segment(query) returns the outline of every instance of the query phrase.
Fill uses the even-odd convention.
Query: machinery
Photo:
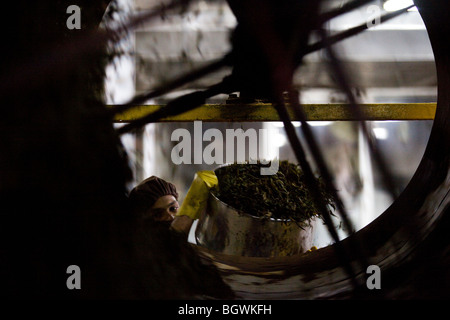
[[[336,107],[342,109],[341,113],[325,113],[317,120],[326,120],[327,115],[331,120],[348,119],[359,121],[387,188],[396,200],[378,219],[358,232],[352,232],[343,207],[336,203],[351,235],[343,241],[338,240],[330,221],[326,222],[336,243],[307,255],[267,259],[249,258],[222,254],[199,247],[200,254],[218,265],[227,281],[241,298],[299,298],[310,299],[383,297],[388,298],[446,297],[446,276],[445,237],[448,183],[445,140],[448,135],[444,118],[447,102],[444,87],[448,81],[446,72],[448,61],[447,46],[444,40],[447,29],[442,8],[447,4],[431,4],[417,0],[416,4],[425,23],[432,45],[438,72],[438,100],[432,133],[421,164],[407,188],[399,195],[393,186],[388,167],[370,138],[364,120],[384,118],[376,114],[378,106],[360,106],[350,88],[348,75],[330,48],[328,52],[333,71],[348,99],[348,104]],[[216,68],[230,63],[233,72],[221,82],[206,90],[183,96],[145,117],[130,122],[129,127],[158,119],[181,121],[209,119],[214,120],[216,108],[221,109],[216,114],[223,121],[253,121],[255,109],[267,120],[281,119],[298,161],[304,169],[309,167],[301,144],[290,121],[295,120],[302,122],[302,131],[321,173],[328,181],[330,190],[333,190],[332,180],[312,134],[305,122],[313,117],[320,106],[300,106],[295,94],[289,96],[287,105],[283,100],[282,92],[288,90],[292,75],[299,65],[304,54],[318,47],[324,48],[368,28],[362,26],[328,37],[322,33],[322,40],[308,46],[306,42],[308,35],[326,19],[355,8],[365,1],[349,2],[337,11],[319,15],[317,6],[296,1],[279,6],[269,1],[257,4],[263,9],[253,10],[256,4],[251,2],[239,3],[230,0],[230,5],[239,22],[233,37],[233,48],[229,56],[207,67]],[[372,265],[380,266],[383,276],[383,293],[366,290],[367,268]],[[226,105],[203,105],[209,96],[240,91],[240,99],[235,98]],[[417,104],[412,106],[386,105],[390,110],[384,119],[394,120],[395,108],[413,114],[414,106],[422,112],[432,105]],[[192,107],[202,105],[196,112],[178,116],[177,110],[185,112],[190,103]],[[399,11],[380,18],[383,22],[403,11]],[[289,41],[294,36],[297,41],[294,46]],[[439,271],[430,275],[429,268]],[[129,130],[125,126],[119,132]],[[205,68],[197,76],[203,75]],[[301,16],[305,19],[292,19]],[[403,119],[409,118],[403,113]]]
[[[141,233],[137,236],[143,245],[129,254],[127,244],[134,243],[133,226],[121,212],[125,204],[124,191],[129,174],[117,137],[153,122],[173,120],[177,118],[197,120],[195,110],[205,110],[199,114],[205,118],[216,115],[233,120],[233,106],[241,118],[252,108],[266,111],[262,121],[271,117],[282,122],[296,158],[307,175],[312,176],[312,168],[303,151],[308,148],[330,191],[334,190],[332,178],[307,121],[314,107],[303,106],[292,84],[292,77],[307,52],[322,49],[327,51],[332,71],[349,103],[338,106],[342,118],[349,117],[359,123],[388,190],[395,198],[394,203],[374,221],[361,230],[354,232],[344,207],[336,194],[336,207],[350,236],[340,241],[329,217],[324,214],[328,230],[335,243],[307,254],[273,258],[243,257],[223,254],[195,246],[180,251],[180,262],[189,261],[193,249],[205,263],[215,266],[221,280],[212,272],[211,279],[229,287],[239,299],[359,299],[447,298],[449,286],[449,181],[450,128],[449,124],[450,50],[448,40],[450,34],[449,3],[444,0],[431,1],[419,0],[414,1],[425,23],[434,53],[438,79],[438,105],[415,105],[428,117],[435,112],[432,132],[423,158],[414,176],[404,191],[398,194],[393,186],[388,165],[379,154],[365,124],[368,118],[353,92],[345,69],[334,54],[331,44],[368,29],[366,25],[330,36],[320,27],[328,20],[352,10],[369,1],[354,0],[335,10],[320,12],[319,1],[229,1],[229,5],[239,22],[233,33],[231,51],[221,59],[136,96],[127,103],[109,108],[93,100],[87,92],[93,87],[75,87],[89,82],[90,61],[100,61],[98,43],[119,39],[140,22],[148,20],[164,11],[186,5],[190,1],[174,1],[149,14],[137,17],[128,24],[105,32],[62,35],[55,33],[55,39],[70,38],[68,47],[58,45],[48,60],[30,60],[23,54],[24,42],[14,49],[22,55],[9,57],[17,67],[4,76],[1,94],[6,104],[13,105],[0,124],[6,138],[3,143],[1,196],[5,204],[14,205],[14,209],[6,211],[2,234],[2,273],[9,276],[5,285],[13,296],[52,297],[61,295],[68,298],[125,297],[170,298],[169,287],[179,297],[203,295],[197,261],[177,273],[192,276],[192,281],[177,283],[160,269],[151,267],[156,256],[162,264],[169,261],[164,250]],[[145,109],[145,115],[123,116],[149,99],[166,93],[223,67],[232,67],[232,73],[204,90],[193,92],[174,99],[161,108]],[[86,271],[86,291],[68,291],[64,286],[66,274],[60,272],[74,262]],[[238,103],[207,108],[206,100],[219,94],[229,94],[240,92]],[[371,266],[378,266],[382,273],[382,290],[370,290],[366,283]],[[106,4],[91,6],[92,21],[100,21]],[[309,179],[309,186],[319,206],[323,208],[313,179]],[[305,142],[300,140],[291,120],[300,121]],[[57,99],[62,92],[68,92],[74,87],[73,99]],[[403,13],[407,9],[394,12],[380,18],[381,22]],[[312,46],[307,41],[313,30],[320,37]],[[126,124],[113,131],[112,122],[125,119]],[[53,155],[62,162],[47,160],[45,154]],[[36,270],[34,274],[21,278],[28,269]],[[25,95],[21,91],[26,84],[32,90]],[[40,41],[46,38],[36,30]],[[59,22],[57,9],[53,18]],[[23,201],[23,194],[33,201]]]

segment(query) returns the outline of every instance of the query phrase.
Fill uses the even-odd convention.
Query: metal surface
[[[304,253],[311,248],[314,235],[314,223],[309,227],[302,229],[293,222],[288,220],[276,219],[265,219],[240,212],[221,201],[214,195],[210,193],[207,207],[199,220],[195,233],[198,245],[210,250],[229,255],[253,257],[270,257],[287,256]]]

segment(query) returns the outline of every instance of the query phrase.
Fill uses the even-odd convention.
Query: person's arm
[[[193,221],[200,218],[202,212],[205,210],[210,190],[214,187],[218,185],[218,179],[213,171],[204,170],[197,172],[184,200],[183,201],[179,210],[174,220],[171,224],[171,228],[176,231],[183,233],[187,239],[191,226],[192,228]]]

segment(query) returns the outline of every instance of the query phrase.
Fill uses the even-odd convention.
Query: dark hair
[[[134,214],[140,216],[149,211],[160,197],[167,195],[173,195],[178,201],[178,194],[175,185],[160,178],[155,176],[151,176],[141,182],[130,191],[129,198]]]

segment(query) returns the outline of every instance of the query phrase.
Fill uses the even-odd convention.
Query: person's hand
[[[210,189],[214,187],[218,184],[218,180],[216,175],[215,175],[214,171],[205,170],[203,171],[198,171],[195,175],[194,179],[180,208],[176,216],[187,216],[194,220],[198,219],[205,208],[208,200],[209,196]]]
[[[201,214],[205,210],[211,188],[217,186],[218,182],[217,177],[214,172],[206,170],[197,172],[184,200],[174,220],[171,225],[171,228],[177,231],[184,232],[187,236],[194,220],[199,219]]]
[[[171,229],[181,233],[187,238],[188,236],[194,220],[189,217],[185,215],[181,215],[183,216],[176,216],[172,222],[171,225]]]

